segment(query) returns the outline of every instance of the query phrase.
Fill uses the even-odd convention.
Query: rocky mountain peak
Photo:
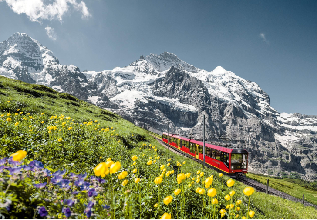
[[[30,37],[26,34],[17,32],[10,37],[6,40],[0,43],[0,64],[8,70],[12,70],[16,68],[22,68],[20,67],[27,68],[27,72],[38,72],[43,70],[45,66],[59,64],[58,59],[53,55],[52,51],[51,51],[42,45],[36,40]]]
[[[192,65],[191,65],[180,59],[174,54],[169,52],[165,52],[158,55],[156,54],[152,54],[145,56],[141,56],[140,59],[130,64],[130,66],[135,66],[135,70],[137,71],[149,73],[153,74],[157,74],[168,70],[173,66],[181,70],[184,70],[189,72],[193,72],[195,73],[199,71],[199,69]]]

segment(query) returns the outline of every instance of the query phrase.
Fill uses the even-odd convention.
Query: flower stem
[[[5,196],[11,185],[11,181],[10,180],[7,188],[5,192],[4,191],[4,196]]]
[[[214,208],[213,219],[215,219],[215,217],[216,205],[214,205]]]
[[[249,200],[248,207],[247,220],[249,216],[249,212],[250,202],[250,197],[249,195]]]
[[[185,206],[185,202],[184,187],[184,183],[182,183],[182,194],[183,200],[182,205],[183,219],[185,219],[185,211],[184,213]]]
[[[160,185],[158,185],[158,213],[159,215],[160,207]]]
[[[112,215],[112,219],[115,219],[115,214],[114,199],[114,188],[112,184],[112,178],[110,174],[110,186],[112,187],[111,196],[111,203]]]

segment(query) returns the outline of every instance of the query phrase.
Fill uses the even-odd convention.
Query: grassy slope
[[[204,171],[206,175],[218,175],[215,171],[203,168],[201,165],[188,159],[172,153],[163,147],[159,146],[159,143],[144,130],[123,119],[119,116],[110,112],[101,109],[95,106],[79,100],[74,97],[67,94],[58,93],[48,87],[33,85],[10,79],[0,76],[0,114],[9,112],[14,113],[19,109],[25,113],[29,112],[35,114],[45,113],[45,123],[49,121],[50,116],[63,114],[72,118],[74,122],[80,123],[85,121],[98,120],[101,128],[112,127],[118,135],[102,137],[85,136],[76,143],[81,145],[73,152],[77,153],[79,147],[83,152],[80,158],[70,170],[77,168],[77,172],[91,172],[91,168],[101,161],[99,157],[104,158],[111,157],[115,160],[121,160],[124,166],[128,166],[130,163],[129,157],[138,151],[147,151],[138,147],[145,143],[158,146],[158,154],[163,157],[169,158],[173,158],[173,161],[187,161],[182,172],[189,172],[193,173],[197,170]],[[273,196],[268,196],[263,193],[255,193],[251,200],[252,210],[256,211],[255,218],[315,218],[317,211],[310,207],[304,207],[302,204],[289,201]],[[19,138],[15,135],[3,130],[4,127],[0,127],[0,132],[5,135],[0,135],[1,157],[6,156],[22,148],[28,151],[28,158],[43,160],[46,165],[48,164],[54,169],[60,169],[72,162],[65,154],[54,157],[56,158],[47,159],[47,151],[41,151],[42,148],[49,149],[45,144],[37,146],[32,145],[32,139],[34,135],[27,138]],[[245,186],[237,181],[234,187],[237,197],[246,200],[242,193]],[[54,147],[58,149],[64,147],[60,143],[54,142]],[[101,146],[108,146],[104,150],[100,150]],[[226,176],[224,180],[229,179]]]
[[[306,188],[294,183],[290,182],[292,180],[286,179],[282,179],[260,175],[253,174],[249,173],[247,176],[264,184],[268,183],[267,182],[267,179],[269,179],[269,186],[276,189],[286,193],[300,199],[302,199],[304,193],[305,200],[313,204],[317,205],[317,191],[315,190]]]

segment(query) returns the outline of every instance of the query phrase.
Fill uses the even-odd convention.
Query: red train
[[[205,162],[210,165],[227,174],[232,175],[238,176],[240,174],[247,173],[248,161],[248,152],[244,149],[232,149],[205,143]],[[198,140],[189,139],[175,135],[171,134],[163,133],[162,136],[162,141],[171,146],[176,148],[193,157],[202,161],[203,161],[203,142],[197,141]]]

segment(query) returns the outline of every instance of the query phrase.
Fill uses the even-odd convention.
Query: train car
[[[230,175],[236,175],[247,173],[248,163],[248,152],[244,149],[232,149],[220,146],[213,145],[205,142],[205,162],[221,171]],[[162,141],[171,146],[178,149],[191,156],[199,160],[203,161],[203,142],[171,134],[163,133],[162,136]]]

